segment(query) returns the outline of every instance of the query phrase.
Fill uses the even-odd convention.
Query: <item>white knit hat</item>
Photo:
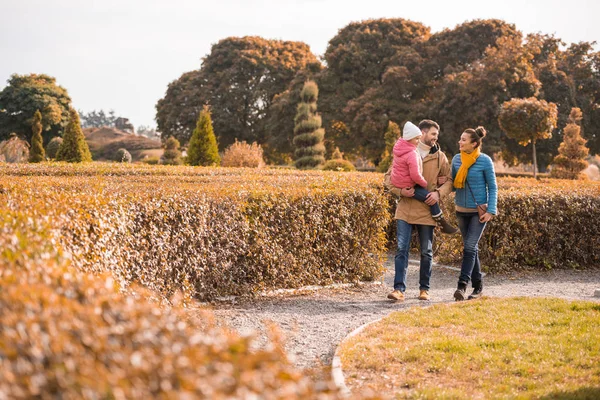
[[[402,139],[408,140],[412,139],[416,137],[422,136],[422,133],[420,129],[410,121],[407,121],[404,126],[403,129]]]

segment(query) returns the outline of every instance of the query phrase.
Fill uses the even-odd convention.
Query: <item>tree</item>
[[[166,165],[178,165],[182,164],[180,148],[180,143],[177,139],[173,137],[168,137],[164,144],[165,150],[163,154],[161,162]]]
[[[0,142],[0,162],[17,163],[26,162],[29,157],[29,144],[25,140],[21,139],[14,133],[9,136],[8,139]]]
[[[63,137],[63,141],[56,156],[56,161],[64,161],[72,163],[87,162],[93,161],[89,148],[82,131],[79,116],[75,109],[70,109],[70,118]]]
[[[534,178],[537,177],[536,141],[551,137],[552,131],[556,125],[557,121],[557,108],[555,104],[551,103],[531,97],[526,99],[514,98],[507,102],[503,103],[498,119],[499,124],[501,128],[510,138],[514,139],[524,146],[531,143],[533,151],[532,157],[534,169]]]
[[[13,131],[20,137],[31,143],[32,132],[31,128],[35,112],[39,110],[42,115],[43,142],[49,142],[53,137],[61,135],[69,119],[69,109],[71,100],[65,88],[57,85],[54,77],[42,74],[36,74],[22,75],[14,74],[10,78],[6,87],[0,93],[0,140],[7,139]]]
[[[32,132],[31,147],[29,157],[29,162],[36,163],[40,162],[45,160],[45,153],[43,145],[42,132],[42,116],[39,110],[37,110],[34,115],[32,127]]]
[[[187,164],[195,166],[212,166],[219,165],[220,159],[218,152],[218,147],[211,120],[211,114],[208,107],[206,105],[200,113],[195,130],[193,132],[187,151]]]
[[[114,127],[117,118],[115,115],[115,111],[111,109],[107,114],[103,109],[98,111],[94,110],[86,114],[85,112],[79,111],[80,116],[83,128],[94,127],[98,128],[103,127]]]
[[[184,143],[189,141],[199,113],[205,104],[209,104],[213,109],[212,119],[221,150],[227,147],[237,139],[261,144],[266,141],[264,126],[269,114],[274,96],[286,90],[290,82],[299,70],[305,68],[308,63],[319,63],[306,43],[275,40],[268,40],[258,37],[229,37],[212,46],[211,52],[203,60],[200,70],[185,73],[177,80],[169,84],[165,97],[158,101],[156,118],[157,124],[163,138],[174,136]]]
[[[564,130],[564,138],[558,150],[559,154],[554,158],[553,167],[551,172],[551,176],[564,179],[579,179],[583,170],[587,168],[588,162],[584,159],[588,156],[589,150],[586,146],[586,140],[580,136],[580,124],[583,116],[580,108],[572,108],[569,118],[569,121]]]
[[[324,162],[325,148],[323,144],[324,134],[324,129],[320,128],[322,123],[321,118],[317,113],[318,86],[312,80],[305,83],[301,95],[301,101],[298,105],[295,120],[294,138],[293,142],[296,147],[295,154],[296,159],[295,164],[296,168],[303,169],[315,168]]]
[[[401,133],[400,129],[398,125],[392,121],[388,121],[388,127],[384,135],[384,138],[386,146],[384,151],[381,157],[381,161],[377,166],[377,171],[382,172],[386,172],[389,168],[392,162],[393,156],[393,148],[399,137],[401,137]]]
[[[323,166],[322,170],[339,171],[355,171],[356,169],[353,164],[349,161],[343,158],[343,153],[336,147],[333,152],[331,159],[326,162]]]

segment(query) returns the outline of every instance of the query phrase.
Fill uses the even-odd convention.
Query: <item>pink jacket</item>
[[[393,151],[393,159],[391,175],[391,184],[396,187],[401,188],[408,188],[417,185],[427,188],[428,185],[422,174],[422,161],[417,151],[416,146],[401,138],[400,137],[394,146]]]

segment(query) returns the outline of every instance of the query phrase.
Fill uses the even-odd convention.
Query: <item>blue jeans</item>
[[[480,261],[478,255],[478,244],[487,223],[480,223],[478,213],[470,213],[456,212],[459,227],[463,240],[463,256],[460,275],[459,279],[459,283],[468,284],[471,279],[475,285],[481,282],[482,278]]]
[[[394,290],[399,290],[404,293],[406,289],[406,279],[408,264],[412,229],[413,225],[401,220],[397,220],[397,251],[395,257],[395,267]],[[421,254],[420,265],[420,290],[429,290],[431,284],[429,284],[432,271],[432,258],[433,256],[432,245],[434,226],[422,225],[414,225],[417,229],[420,242],[420,250]]]
[[[421,186],[415,184],[414,189],[414,196],[413,198],[422,202],[424,202],[427,196],[430,192],[425,188]],[[430,207],[431,212],[432,216],[437,216],[441,214],[442,214],[440,207],[439,202]]]

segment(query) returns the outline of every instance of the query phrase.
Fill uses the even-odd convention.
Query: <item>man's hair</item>
[[[435,121],[427,119],[424,119],[426,120],[422,120],[418,125],[418,128],[422,131],[427,131],[432,127],[434,127],[438,129],[439,132],[440,128],[439,125]]]

